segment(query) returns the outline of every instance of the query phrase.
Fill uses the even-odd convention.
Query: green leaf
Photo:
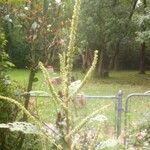
[[[9,131],[13,131],[11,132],[16,131],[20,131],[26,134],[39,134],[39,132],[38,128],[34,125],[30,124],[32,123],[22,122],[12,122],[14,123],[3,124],[5,123],[0,124],[0,128],[6,128],[11,130]]]

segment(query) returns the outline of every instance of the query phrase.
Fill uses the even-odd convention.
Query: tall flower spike
[[[72,19],[70,31],[69,41],[68,50],[67,56],[68,58],[73,55],[75,49],[74,48],[75,43],[76,33],[78,22],[79,17],[80,7],[81,1],[80,0],[76,0],[76,2],[74,6],[74,9]]]
[[[77,90],[72,97],[76,96],[76,95],[81,89],[85,84],[86,83],[88,79],[91,75],[94,70],[95,69],[98,58],[98,50],[96,50],[94,54],[94,59],[92,63],[92,65],[85,76],[80,86]]]
[[[60,71],[61,75],[63,78],[64,79],[65,78],[66,66],[66,60],[65,62],[66,58],[65,53],[61,54],[59,54],[60,64]]]
[[[52,94],[52,95],[54,98],[58,103],[61,102],[61,101],[58,96],[57,93],[56,93],[54,88],[52,84],[51,83],[50,81],[49,83],[49,76],[48,72],[41,62],[39,62],[40,69],[42,70],[44,77],[48,85],[49,89]]]
[[[48,72],[41,62],[39,62],[39,65],[43,73],[45,79],[48,85],[48,87],[51,93],[53,98],[54,98],[54,102],[56,105],[56,102],[65,109],[68,109],[66,107],[59,97],[51,83],[50,81],[49,83],[49,76]]]
[[[76,0],[75,3],[73,13],[71,24],[70,30],[69,43],[67,52],[66,57],[66,70],[64,80],[64,95],[66,98],[67,100],[68,98],[68,91],[69,91],[68,87],[71,81],[71,74],[73,63],[73,59],[75,51],[75,47],[74,46],[75,44],[76,34],[78,22],[80,9],[81,1],[82,0]]]

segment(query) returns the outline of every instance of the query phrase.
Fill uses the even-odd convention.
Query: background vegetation
[[[82,9],[80,15],[76,48],[80,57],[77,57],[76,66],[80,66],[80,64],[85,71],[90,66],[93,55],[93,49],[97,49],[101,52],[99,54],[100,56],[97,68],[97,76],[103,76],[103,69],[107,76],[110,69],[120,70],[121,69],[139,69],[141,68],[140,64],[142,63],[143,69],[149,69],[150,64],[149,56],[150,58],[149,45],[149,14],[150,16],[149,7],[149,1],[127,0],[129,1],[121,0],[111,0],[93,1],[83,0],[81,5]],[[8,41],[7,50],[6,50],[14,64],[19,68],[30,67],[31,56],[35,50],[35,55],[43,56],[39,59],[46,58],[43,60],[47,60],[46,65],[49,64],[58,67],[58,62],[57,53],[64,51],[67,44],[68,39],[70,22],[74,1],[53,1],[49,2],[48,0],[40,1],[32,1],[34,2],[18,1],[9,1],[6,3],[1,3],[1,10],[2,14],[1,21]],[[142,43],[145,43],[144,50],[142,50]]]
[[[80,14],[75,19],[75,30],[78,24],[77,33],[74,29],[71,37],[70,33],[70,29],[74,3],[78,0],[19,0],[0,0],[0,86],[0,95],[15,98],[28,110],[30,105],[30,95],[23,97],[17,96],[24,92],[29,92],[33,90],[43,90],[48,91],[43,82],[43,78],[39,70],[38,65],[41,60],[45,67],[49,66],[53,66],[56,73],[51,75],[50,78],[62,75],[58,72],[61,71],[64,81],[63,87],[56,86],[56,92],[63,88],[64,97],[62,101],[65,106],[71,105],[64,101],[64,99],[71,101],[68,96],[68,87],[71,82],[70,78],[73,76],[76,80],[80,79],[84,79],[85,72],[91,67],[94,56],[94,50],[98,49],[98,55],[96,69],[91,79],[83,89],[83,92],[89,95],[113,95],[117,93],[119,89],[123,90],[125,96],[132,92],[144,92],[149,90],[150,76],[150,24],[150,2],[146,0],[82,0]],[[26,136],[20,132],[12,133],[8,130],[0,129],[0,149],[4,150],[15,149],[31,149],[35,139],[35,149],[42,147],[37,136],[28,135]],[[26,114],[21,112],[15,105],[1,101],[0,106],[1,117],[0,115],[0,123],[7,123],[17,121],[22,121],[27,122],[28,118]],[[44,122],[55,122],[57,114],[55,106],[51,102],[46,99],[37,99],[37,108],[39,114]],[[99,101],[94,100],[88,102],[86,108],[79,110],[78,114],[82,119],[89,114],[93,112],[98,105],[105,105],[109,103],[103,101],[99,103]],[[138,99],[142,103],[136,102],[132,108],[133,112],[132,117],[130,117],[131,121],[137,119],[137,113],[140,117],[138,110],[142,113],[149,109],[149,103],[144,99]],[[108,109],[103,113],[108,117],[110,121],[107,127],[113,126],[114,121],[113,111]],[[135,135],[134,141],[131,140],[131,145],[142,147],[144,142],[150,139],[146,136],[140,142]],[[135,131],[140,132],[146,125],[146,130],[149,131],[149,124],[145,124]],[[65,133],[69,134],[69,129],[73,126],[66,122],[68,130]],[[64,140],[67,148],[71,145],[67,139]],[[67,112],[62,106],[61,112],[65,113],[67,119]],[[62,58],[60,63],[58,54],[61,54]],[[73,66],[77,71],[71,72]],[[64,71],[59,67],[63,65]],[[114,106],[113,101],[110,106]],[[50,109],[45,109],[48,105]],[[14,141],[18,142],[14,146]],[[69,43],[70,39],[74,42]],[[75,34],[77,38],[75,43]],[[67,45],[71,45],[69,49]]]

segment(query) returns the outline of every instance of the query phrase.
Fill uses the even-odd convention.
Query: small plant
[[[129,136],[129,147],[133,147],[136,148],[145,149],[145,150],[149,148],[150,146],[150,113],[145,113],[144,119],[143,119],[138,122],[137,123],[137,127],[133,130],[131,132]]]

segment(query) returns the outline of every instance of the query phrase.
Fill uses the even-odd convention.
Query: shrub
[[[4,50],[7,42],[5,38],[5,36],[4,32],[2,28],[0,28],[0,50],[1,48],[0,55],[0,95],[14,97],[12,98],[21,99],[15,95],[16,91],[19,92],[19,90],[17,90],[22,88],[18,87],[18,84],[17,84],[9,79],[9,78],[6,74],[6,69],[11,66],[13,66],[13,64],[9,61],[9,57],[8,56],[5,52]],[[5,102],[6,101],[1,101],[1,98],[0,100],[0,123],[4,123],[13,122],[16,120],[17,115],[19,111],[18,106],[17,108],[14,104]],[[0,149],[5,149],[5,150],[9,149],[13,149],[14,144],[12,144],[15,140],[15,138],[16,134],[12,133],[8,130],[0,129]]]
[[[129,146],[141,149],[145,149],[145,150],[149,148],[150,146],[150,113],[148,112],[144,115],[143,119],[138,122],[137,123],[137,128],[135,128],[135,129],[131,131],[131,133],[129,137]]]
[[[20,30],[20,28],[14,28],[10,27],[13,26],[8,22],[6,22],[5,25],[6,38],[8,41],[7,48],[8,46],[7,52],[11,60],[15,65],[18,68],[25,68],[29,63],[28,58],[29,60],[29,54],[30,56],[29,52],[29,50],[30,52],[28,44],[26,43],[23,30]]]

